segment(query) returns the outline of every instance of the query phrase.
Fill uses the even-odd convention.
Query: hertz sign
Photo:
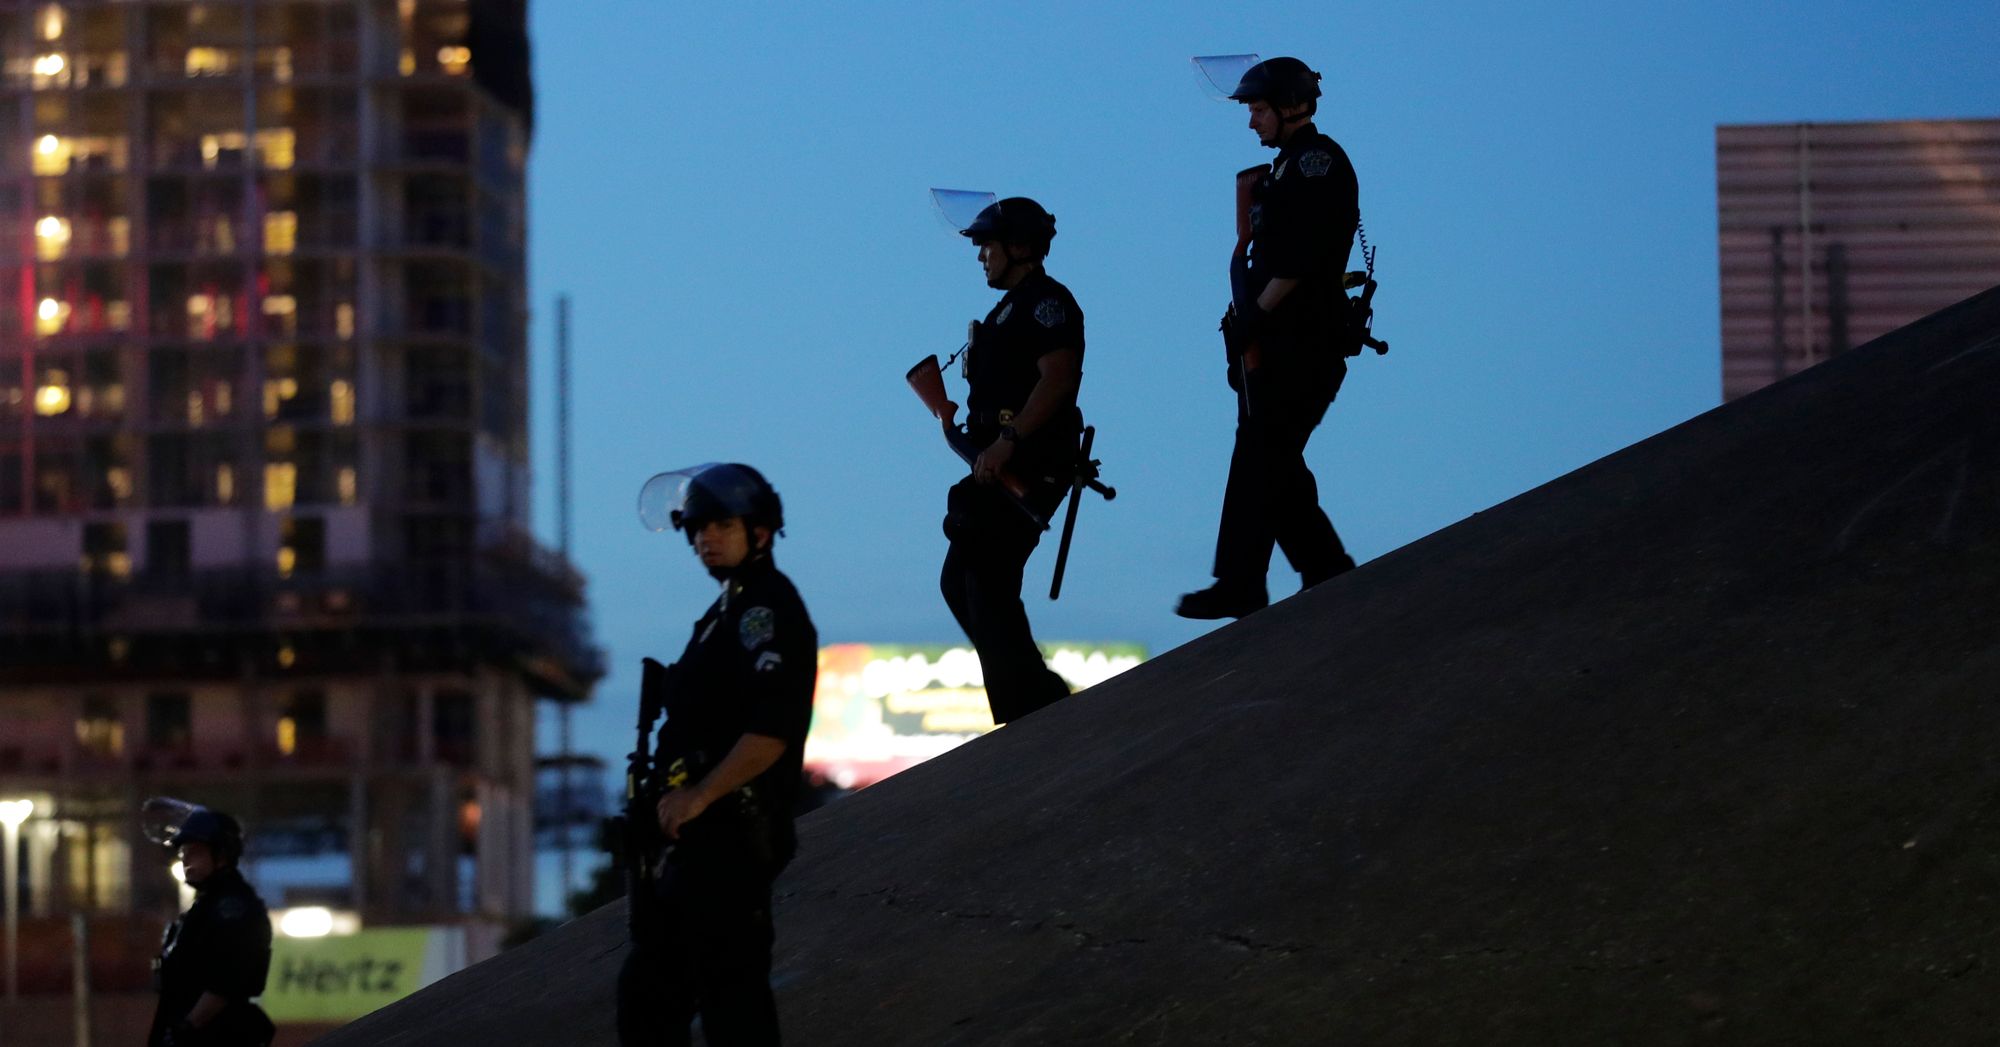
[[[418,927],[365,930],[353,934],[312,938],[275,938],[272,962],[261,1004],[274,1022],[343,1022],[358,1018],[442,978],[460,966],[464,950],[462,929]]]

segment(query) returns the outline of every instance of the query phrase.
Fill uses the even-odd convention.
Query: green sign
[[[342,1022],[358,1018],[405,996],[441,976],[425,969],[434,932],[430,927],[366,930],[350,935],[313,938],[280,937],[274,940],[272,963],[261,1005],[275,1022]]]

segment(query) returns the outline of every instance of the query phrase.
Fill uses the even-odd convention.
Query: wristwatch
[[[1013,425],[1002,425],[998,431],[998,438],[1010,442],[1019,442],[1019,435],[1016,429]]]

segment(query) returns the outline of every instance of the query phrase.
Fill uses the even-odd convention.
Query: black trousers
[[[1216,545],[1214,576],[1226,586],[1262,587],[1275,542],[1308,587],[1355,566],[1318,501],[1316,480],[1303,458],[1304,449],[1345,379],[1345,362],[1336,357],[1301,364],[1302,352],[1281,355],[1248,376],[1238,400],[1238,422]]]
[[[1033,637],[1021,597],[1025,564],[1040,540],[1040,532],[1001,487],[980,484],[969,477],[953,486],[948,493],[945,532],[950,542],[940,577],[940,590],[959,625],[978,653],[992,715],[997,724],[1020,718],[1070,694],[1065,681],[1048,668]],[[1030,498],[1037,511],[1052,515],[1066,489],[1043,484],[1030,490]]]
[[[659,885],[658,918],[627,955],[617,985],[617,1028],[621,1047],[653,1047],[690,1044],[692,1020],[699,1014],[706,1042],[713,1047],[773,1047],[781,1042],[770,978],[774,935],[771,914],[771,884],[776,872],[766,863],[683,844],[669,861]]]

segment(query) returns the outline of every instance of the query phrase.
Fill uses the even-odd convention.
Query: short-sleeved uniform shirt
[[[263,994],[271,960],[272,927],[265,905],[236,868],[227,866],[214,872],[199,888],[194,904],[166,929],[157,963],[156,979],[160,997],[153,1029],[153,1042],[189,1012],[204,993],[214,993],[237,1005]]]
[[[1259,183],[1252,215],[1251,267],[1259,279],[1296,279],[1304,282],[1278,308],[1273,318],[1281,330],[1317,329],[1341,315],[1332,309],[1345,296],[1341,284],[1359,217],[1357,177],[1347,155],[1335,141],[1307,123],[1281,150],[1269,173]]]
[[[725,583],[720,597],[695,624],[693,635],[677,664],[658,747],[663,764],[678,756],[694,756],[705,770],[718,764],[745,733],[782,739],[787,749],[777,762],[733,795],[717,802],[681,831],[681,844],[698,846],[743,830],[746,804],[754,805],[757,825],[770,834],[767,842],[780,865],[789,859],[796,845],[792,820],[802,769],[803,750],[812,715],[817,668],[817,632],[795,587],[766,557],[741,566]]]
[[[1080,363],[1085,349],[1084,314],[1067,287],[1038,270],[1007,291],[976,327],[966,356],[967,406],[973,414],[973,436],[984,443],[997,435],[997,424],[986,420],[1002,411],[1020,411],[1040,379],[1039,360],[1050,352],[1076,350]],[[1019,468],[1041,462],[1063,460],[1066,451],[1074,452],[1077,428],[1074,412],[1059,416],[1023,441]]]

